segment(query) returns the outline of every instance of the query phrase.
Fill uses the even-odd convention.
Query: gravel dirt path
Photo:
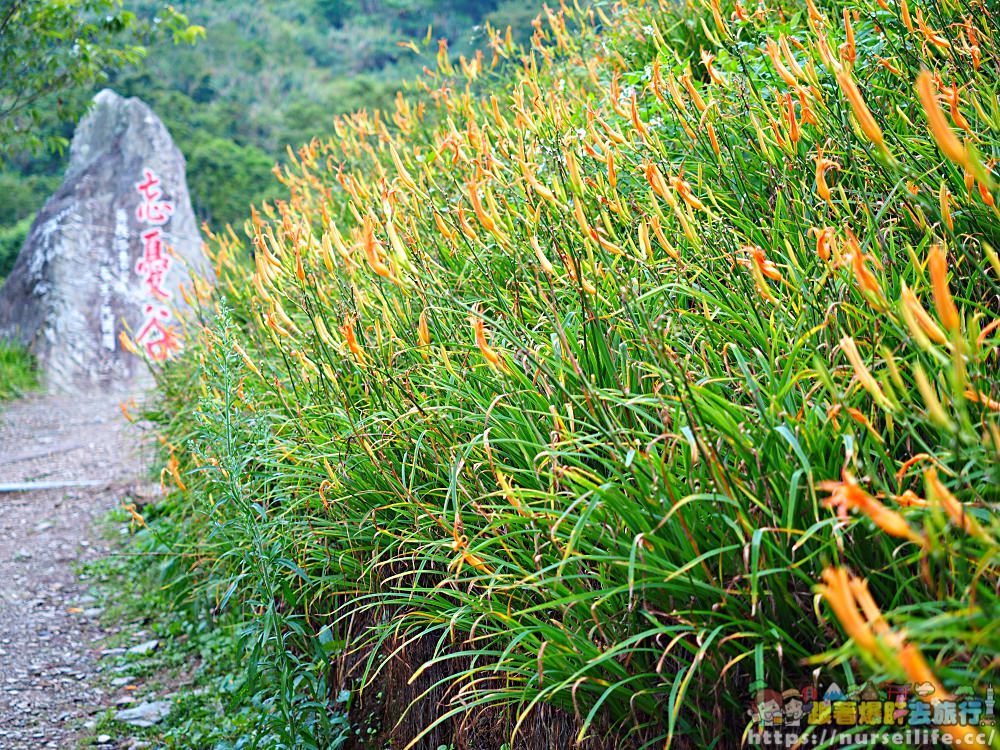
[[[119,409],[120,396],[77,397],[36,396],[0,406],[0,484],[94,480],[95,486],[0,493],[0,750],[33,750],[37,748],[73,749],[92,715],[105,709],[110,701],[96,678],[102,631],[99,612],[78,573],[79,565],[109,553],[109,543],[101,538],[97,525],[101,518],[131,495],[142,492],[146,450],[138,448],[140,432],[126,422]]]

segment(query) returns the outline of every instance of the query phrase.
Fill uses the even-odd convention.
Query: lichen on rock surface
[[[148,370],[142,359],[123,347],[118,334],[127,329],[135,337],[152,318],[158,327],[169,309],[171,335],[178,328],[176,318],[186,307],[179,285],[190,282],[190,272],[209,272],[186,184],[185,161],[166,128],[149,107],[137,98],[126,99],[107,89],[98,93],[88,114],[81,120],[71,145],[70,162],[63,183],[36,217],[12,272],[0,292],[0,337],[21,342],[36,354],[46,387],[55,392],[110,391],[132,388],[148,380]],[[153,285],[137,268],[148,245],[142,235],[156,229],[161,271]],[[169,204],[170,212],[152,220],[147,210],[151,193],[138,188],[155,174],[157,205]]]

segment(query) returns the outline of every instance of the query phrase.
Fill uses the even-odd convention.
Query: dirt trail
[[[95,527],[100,518],[141,487],[143,456],[137,446],[139,432],[126,423],[118,407],[120,397],[36,397],[0,406],[0,484],[94,480],[98,483],[91,487],[0,493],[0,750],[33,750],[37,748],[72,749],[90,716],[110,702],[94,678],[99,668],[100,613],[76,571],[79,564],[107,554],[108,548]]]

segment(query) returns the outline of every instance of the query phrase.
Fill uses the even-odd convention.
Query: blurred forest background
[[[503,30],[509,25],[525,39],[541,6],[540,0],[307,0],[300,2],[257,0],[182,0],[174,5],[194,23],[208,28],[208,36],[192,46],[174,44],[168,37],[151,43],[144,62],[113,75],[109,81],[91,90],[71,94],[89,99],[100,88],[109,86],[124,96],[136,96],[148,103],[166,124],[187,160],[189,185],[196,214],[215,228],[243,222],[250,206],[275,194],[278,186],[270,170],[285,157],[286,145],[294,146],[332,134],[332,116],[366,107],[385,107],[407,79],[412,79],[423,63],[398,42],[425,38],[430,26],[433,39],[447,38],[454,56],[484,45],[486,22]],[[14,154],[0,166],[0,280],[9,273],[36,212],[59,185],[68,159],[68,148],[61,152]],[[158,3],[142,0],[125,4],[138,15],[152,14]],[[48,126],[68,144],[76,123],[66,122]]]

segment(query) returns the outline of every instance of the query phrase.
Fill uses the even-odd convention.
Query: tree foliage
[[[107,79],[110,72],[139,62],[145,53],[145,43],[161,34],[169,34],[173,41],[193,41],[204,32],[200,27],[189,25],[185,16],[170,7],[161,8],[149,21],[142,21],[117,0],[5,0],[0,9],[0,157],[22,150],[37,150],[44,147],[63,148],[66,140],[43,127],[49,122],[73,119],[79,115],[83,105],[79,91]]]

